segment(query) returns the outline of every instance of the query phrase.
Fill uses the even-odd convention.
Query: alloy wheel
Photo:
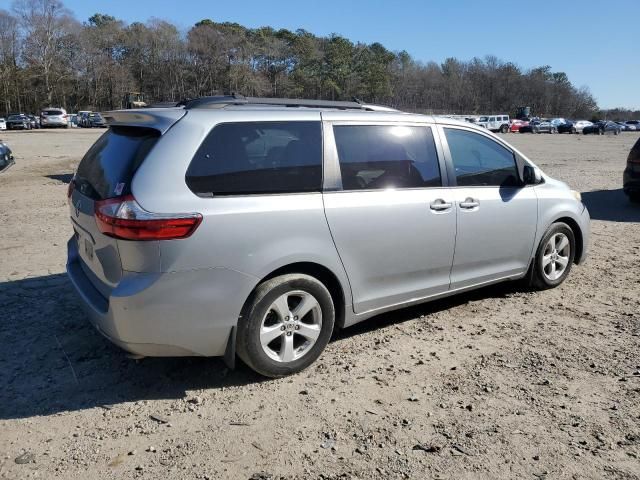
[[[568,237],[563,233],[556,233],[548,240],[543,253],[542,262],[543,272],[546,278],[551,281],[555,281],[563,275],[568,266],[570,255],[570,242]]]
[[[320,335],[322,328],[322,311],[318,300],[310,293],[300,290],[294,290],[286,293],[277,298],[271,305],[263,318],[260,329],[260,343],[265,354],[274,361],[281,362],[289,362],[297,360],[305,355],[310,351]]]

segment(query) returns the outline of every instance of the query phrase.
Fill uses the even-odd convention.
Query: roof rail
[[[188,101],[185,105],[185,109],[208,109],[223,108],[229,105],[245,105],[249,104],[294,107],[327,108],[349,110],[374,110],[376,106],[364,104],[358,101],[336,101],[320,100],[277,98],[247,97],[237,94],[232,95],[203,97]]]

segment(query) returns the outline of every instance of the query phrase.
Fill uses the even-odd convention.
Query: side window
[[[495,122],[496,120],[496,118],[494,117],[490,117],[489,121],[491,122]]]
[[[320,191],[322,184],[322,138],[320,122],[244,122],[220,124],[213,128],[199,148],[191,162],[186,174],[186,183],[194,193],[205,196],[218,195],[290,193]]]
[[[338,125],[333,127],[340,165],[343,189],[350,190],[397,188],[416,188],[441,186],[441,177],[433,135],[430,127],[389,125]]]
[[[520,185],[517,167],[513,153],[495,141],[483,135],[464,130],[445,128],[445,133],[452,159],[458,186],[516,186]]]

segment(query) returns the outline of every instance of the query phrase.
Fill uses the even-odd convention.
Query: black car
[[[573,120],[567,120],[565,123],[557,125],[557,129],[558,133],[576,133],[576,131],[574,127]]]
[[[10,114],[6,122],[7,128],[9,130],[31,130],[32,126],[30,119],[24,114],[20,113],[21,114]]]
[[[623,190],[632,202],[640,203],[640,139],[638,139],[628,155],[626,167],[623,174]]]
[[[590,126],[584,127],[583,134],[596,134],[603,135],[606,133],[612,133],[617,136],[621,131],[621,127],[614,122],[610,121],[599,121]]]
[[[83,119],[84,124],[83,126],[91,128],[94,127],[105,127],[107,126],[105,121],[101,114],[97,112],[89,112]]]
[[[0,172],[6,169],[14,163],[14,158],[11,150],[8,145],[0,140]]]

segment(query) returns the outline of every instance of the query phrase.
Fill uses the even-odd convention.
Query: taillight
[[[181,239],[190,237],[202,221],[202,217],[199,213],[176,214],[159,214],[146,211],[140,206],[131,194],[123,197],[113,198],[95,202],[95,214],[97,226],[102,233],[115,238],[127,240],[158,240]]]
[[[75,176],[73,176],[70,181],[68,185],[67,194],[67,198],[69,202],[71,198],[75,187],[75,180],[74,182]]]

